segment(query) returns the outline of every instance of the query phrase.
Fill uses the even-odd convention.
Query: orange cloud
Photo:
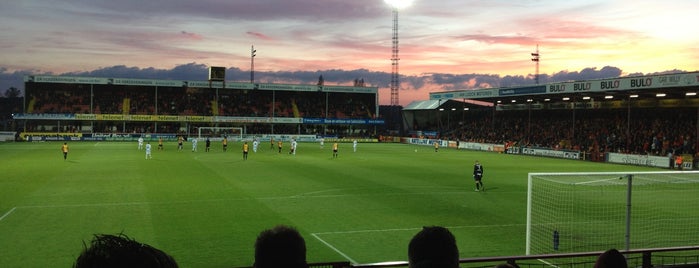
[[[245,33],[256,38],[263,40],[274,40],[271,37],[261,33],[257,32],[255,32],[249,31]]]

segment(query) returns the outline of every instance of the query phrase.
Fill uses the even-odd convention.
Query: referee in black
[[[476,160],[474,166],[473,173],[473,177],[475,181],[475,191],[484,191],[483,183],[482,182],[482,178],[484,170],[483,166],[480,164],[478,160]]]

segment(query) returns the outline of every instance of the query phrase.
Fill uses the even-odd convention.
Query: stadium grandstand
[[[237,128],[242,130],[242,135],[279,134],[316,136],[368,138],[376,136],[378,127],[385,121],[379,117],[377,87],[247,83],[237,83],[221,81],[190,81],[54,76],[25,76],[25,92],[23,112],[13,114],[24,139],[38,139],[71,137],[90,140],[107,138],[135,139],[143,134],[153,138],[161,134],[167,139],[180,135],[190,136],[199,134],[199,128],[216,129]]]
[[[424,138],[450,141],[453,148],[459,141],[460,147],[469,148],[475,144],[489,144],[486,148],[508,152],[578,158],[596,161],[605,161],[606,153],[613,153],[662,157],[666,160],[668,155],[683,154],[687,163],[686,168],[691,168],[693,158],[699,150],[697,139],[699,135],[699,72],[679,73],[552,83],[517,87],[492,88],[429,93],[429,100],[413,102],[403,109],[404,125],[412,138]]]

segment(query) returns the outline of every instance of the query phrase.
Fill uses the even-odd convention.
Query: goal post
[[[629,249],[671,247],[699,244],[699,182],[699,171],[660,171],[656,172],[583,172],[561,173],[528,173],[526,236],[526,255],[602,251],[612,248]]]
[[[242,140],[243,134],[243,127],[198,127],[198,134],[197,139],[204,139],[208,137],[215,139],[223,139],[223,137],[227,137],[230,140]]]

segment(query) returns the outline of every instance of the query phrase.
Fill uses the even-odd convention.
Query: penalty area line
[[[1,216],[0,217],[0,221],[1,221],[14,212],[17,208],[18,207],[14,207],[7,212]]]
[[[542,259],[536,259],[539,261],[551,267],[559,268],[559,266],[553,264]]]
[[[329,243],[322,239],[315,233],[311,233],[312,236],[328,247],[342,256],[350,262],[354,264],[359,263],[357,262],[346,254],[341,251]]]

